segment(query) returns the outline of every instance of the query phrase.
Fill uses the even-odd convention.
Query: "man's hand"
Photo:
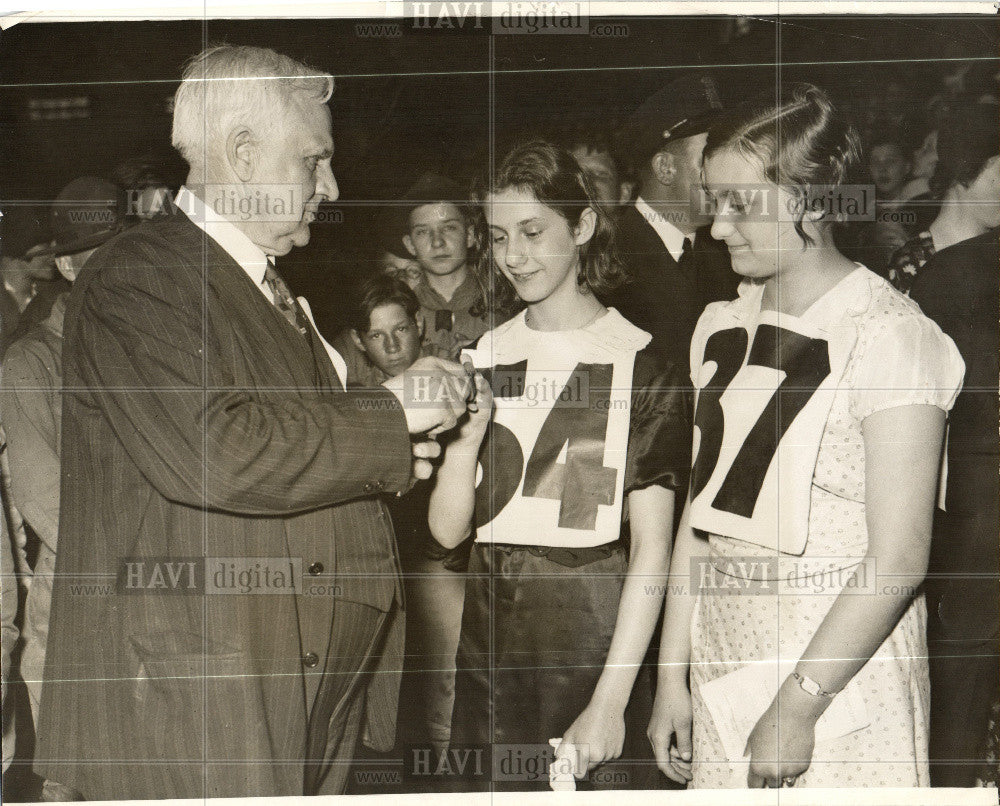
[[[412,442],[412,451],[414,458],[410,487],[418,480],[430,479],[434,469],[431,459],[437,458],[441,453],[441,447],[434,439]]]
[[[460,364],[432,357],[419,358],[407,371],[384,382],[383,386],[395,394],[405,414],[408,429],[411,434],[423,434],[433,429],[437,433],[451,429],[465,412],[474,387],[474,381]]]

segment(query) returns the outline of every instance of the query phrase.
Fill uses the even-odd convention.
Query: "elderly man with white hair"
[[[76,281],[65,316],[62,499],[57,563],[36,757],[37,772],[97,800],[341,793],[360,735],[385,750],[392,742],[401,658],[400,589],[391,523],[378,494],[406,490],[413,476],[427,476],[437,446],[415,435],[451,428],[465,412],[471,382],[458,365],[426,358],[382,389],[347,392],[342,359],[316,331],[306,305],[291,294],[273,260],[306,243],[317,206],[339,194],[331,168],[331,78],[265,48],[220,46],[192,59],[175,98],[173,141],[191,168],[172,215],[134,227],[98,249]],[[432,400],[409,392],[432,388]]]

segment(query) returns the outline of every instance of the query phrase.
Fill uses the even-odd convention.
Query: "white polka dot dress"
[[[964,366],[953,344],[912,303],[871,272],[862,269],[851,282],[863,280],[871,302],[858,321],[858,339],[826,423],[813,479],[807,543],[802,556],[786,555],[729,537],[710,535],[709,544],[715,570],[725,566],[725,558],[777,557],[780,579],[787,578],[787,569],[796,568],[795,577],[822,573],[823,586],[780,584],[767,594],[737,590],[727,595],[699,593],[692,622],[693,786],[697,788],[745,788],[749,759],[727,759],[699,686],[755,661],[799,658],[851,574],[837,569],[854,565],[866,552],[865,463],[861,421],[872,412],[901,405],[927,403],[949,410],[960,388]],[[797,779],[796,787],[911,787],[928,785],[929,687],[926,642],[926,608],[922,594],[913,600],[887,639],[849,684],[862,695],[871,725],[837,739],[816,744],[810,768]]]

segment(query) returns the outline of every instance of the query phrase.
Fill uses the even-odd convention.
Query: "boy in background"
[[[423,270],[423,279],[413,288],[420,304],[424,322],[423,354],[454,360],[461,349],[478,339],[488,328],[482,291],[471,269],[474,256],[475,235],[463,201],[467,196],[455,182],[441,176],[426,172],[410,189],[404,197],[406,216],[403,244]]]
[[[406,625],[405,664],[400,702],[409,704],[399,714],[397,737],[401,743],[443,751],[448,747],[454,693],[455,661],[464,600],[464,572],[468,558],[469,542],[449,552],[430,536],[427,514],[430,487],[420,480],[406,495],[388,500],[401,559],[406,597]],[[366,357],[378,382],[402,373],[420,356],[422,329],[419,300],[403,280],[380,273],[361,284],[352,312],[350,336],[358,350]]]

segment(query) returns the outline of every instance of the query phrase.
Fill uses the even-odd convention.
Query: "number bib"
[[[476,541],[566,547],[591,547],[618,540],[621,527],[622,498],[629,429],[635,355],[651,338],[612,310],[598,321],[599,327],[563,332],[539,332],[528,329],[521,316],[481,338],[476,350],[466,352],[491,383],[495,402],[494,417],[480,453],[476,498]],[[612,325],[620,338],[601,338]]]
[[[703,315],[692,343],[692,381],[697,392],[690,499],[690,522],[694,528],[794,554],[802,554],[807,540],[812,480],[826,422],[856,336],[856,329],[835,303],[838,293],[800,318],[759,310],[761,288],[740,289],[744,296],[735,302],[710,306]]]

